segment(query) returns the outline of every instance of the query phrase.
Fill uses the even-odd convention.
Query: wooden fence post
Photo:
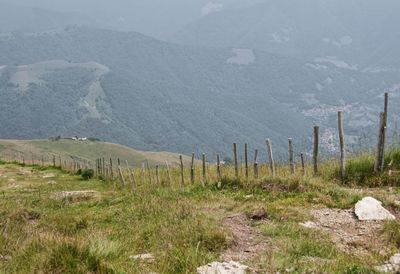
[[[129,168],[129,172],[132,179],[132,186],[133,188],[136,184],[137,186],[137,184],[134,171],[133,170]]]
[[[221,155],[217,154],[217,177],[219,181],[221,178],[221,169],[220,160],[220,156]]]
[[[126,182],[125,184],[125,179],[123,175],[122,170],[120,166],[121,165],[118,165],[118,169],[119,175],[121,182],[122,186],[125,186]]]
[[[388,110],[389,94],[386,92],[384,95],[384,108],[385,122],[383,138],[383,142],[381,155],[381,164],[380,169],[382,173],[384,170],[384,159],[386,144],[386,136],[388,124]]]
[[[235,143],[233,145],[234,159],[235,175],[237,179],[239,176],[238,158],[237,149],[237,144]]]
[[[313,156],[313,160],[314,174],[317,174],[318,172],[318,164],[319,146],[319,126],[315,126],[314,129],[314,143]]]
[[[149,184],[152,184],[152,176],[151,171],[148,160],[146,160],[146,164],[149,180]]]
[[[135,183],[133,182],[132,173],[127,160],[125,160],[128,173],[128,177],[131,184]]]
[[[266,143],[269,157],[270,170],[272,178],[273,177],[275,177],[276,173],[275,169],[275,165],[273,155],[272,147],[272,143],[270,139],[266,139]]]
[[[191,164],[190,171],[191,183],[194,184],[195,180],[194,165],[195,153],[192,153]]]
[[[289,162],[291,175],[294,175],[295,173],[295,168],[294,155],[293,142],[292,138],[289,138],[288,140],[288,144],[289,150],[288,148],[289,156]]]
[[[302,173],[302,174],[304,177],[306,173],[305,168],[305,162],[304,155],[302,152],[300,155],[301,159]]]
[[[258,179],[258,149],[255,150],[254,159],[254,179]]]
[[[99,158],[99,168],[101,176],[105,177],[104,176],[104,171],[103,166],[104,162],[103,158]],[[74,162],[75,164],[75,161]]]
[[[203,152],[202,157],[202,170],[203,186],[204,186],[207,180],[206,173],[206,156]]]
[[[185,183],[184,178],[184,169],[183,160],[183,156],[181,155],[179,156],[180,162],[180,170],[181,180],[181,184],[183,187]]]
[[[53,168],[57,167],[56,166],[56,159],[54,154],[53,156]]]
[[[382,161],[383,163],[382,159],[384,159],[382,153],[384,150],[384,130],[385,132],[384,112],[381,112],[380,115],[379,132],[378,137],[378,141],[376,154],[376,158],[374,167],[374,171],[376,172],[383,171],[384,162],[383,164]]]
[[[159,165],[156,165],[156,179],[157,185],[160,185],[160,176]]]
[[[141,175],[142,183],[146,182],[145,181],[145,164],[146,163],[142,162],[141,169]]]
[[[340,148],[341,166],[341,175],[342,179],[345,179],[346,175],[346,150],[345,146],[344,133],[342,117],[342,113],[340,110],[338,113],[338,126],[339,136]]]
[[[167,172],[168,179],[168,183],[171,184],[172,180],[170,171],[168,162],[166,161],[165,161]]]
[[[114,177],[113,166],[113,162],[111,156],[110,159],[110,175],[112,180]]]
[[[249,178],[248,160],[248,145],[249,144],[245,143],[245,176],[247,181]]]
[[[105,159],[103,156],[102,161],[102,168],[101,166],[102,170],[102,173],[105,178],[106,176],[106,168]]]

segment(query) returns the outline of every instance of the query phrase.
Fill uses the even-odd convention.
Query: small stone
[[[316,223],[309,221],[308,221],[304,223],[300,223],[300,225],[306,228],[318,228],[318,225]]]
[[[197,268],[197,274],[217,274],[215,273],[222,274],[245,274],[247,269],[248,269],[248,266],[246,266],[234,261],[229,261],[231,262],[222,262],[224,263],[217,262],[213,262],[201,267]]]
[[[289,268],[288,268],[284,271],[287,273],[291,273],[295,271],[295,268],[293,267]]]
[[[355,213],[359,220],[364,220],[362,221],[371,220],[391,220],[395,219],[395,216],[394,216],[387,210],[383,207],[381,202],[371,197],[365,197],[360,201],[356,203],[355,208]]]
[[[262,220],[266,218],[267,218],[267,214],[265,209],[263,208],[256,208],[258,209],[254,210],[250,216],[251,219],[254,220]]]
[[[11,260],[11,256],[5,255],[0,255],[0,261],[10,261]]]
[[[152,262],[155,261],[155,257],[151,253],[147,253],[145,254],[141,254],[130,256],[129,259],[136,260],[140,260]]]
[[[252,195],[247,195],[243,197],[247,200],[250,199],[254,197],[254,195],[250,194]]]
[[[52,178],[56,177],[56,175],[52,173],[49,173],[42,176],[44,178]]]

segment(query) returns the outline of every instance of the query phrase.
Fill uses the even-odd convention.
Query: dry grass
[[[379,197],[395,214],[398,209],[394,198],[400,191],[394,181],[400,179],[395,176],[388,181],[386,175],[369,175],[367,183],[352,175],[364,168],[364,164],[355,164],[346,181],[338,179],[338,163],[328,162],[321,165],[320,175],[313,176],[309,166],[306,171],[307,175],[303,177],[298,166],[296,175],[290,175],[287,166],[278,166],[276,177],[271,179],[267,165],[260,165],[259,178],[255,180],[251,169],[249,179],[244,177],[244,167],[241,167],[240,177],[235,179],[233,166],[225,166],[222,170],[223,178],[217,179],[215,165],[208,164],[206,182],[202,180],[201,166],[195,165],[195,183],[190,183],[190,170],[185,167],[185,185],[180,185],[180,168],[170,168],[171,182],[165,167],[160,169],[160,183],[157,182],[155,170],[134,169],[136,185],[130,183],[128,171],[123,171],[127,185],[123,186],[118,178],[111,180],[100,178],[84,181],[77,175],[69,174],[57,169],[6,164],[0,165],[0,259],[0,272],[13,273],[194,273],[197,267],[217,259],[223,254],[233,254],[232,228],[248,233],[259,248],[249,256],[243,256],[243,262],[262,273],[274,273],[288,270],[298,273],[313,271],[320,273],[372,273],[374,265],[379,265],[398,250],[398,222],[387,223],[378,236],[385,240],[376,243],[384,252],[373,252],[348,254],[335,244],[334,237],[325,231],[304,228],[299,224],[313,219],[312,211],[321,208],[350,209],[361,198],[366,195]],[[266,209],[269,220],[260,222],[248,220],[226,225],[226,218],[233,215],[244,216],[260,206]],[[101,194],[94,199],[51,199],[52,195],[65,191],[77,191],[94,190]],[[154,262],[131,260],[128,256],[150,252],[156,257]],[[379,188],[371,188],[377,185],[376,180],[380,180]],[[235,254],[240,255],[240,248]]]

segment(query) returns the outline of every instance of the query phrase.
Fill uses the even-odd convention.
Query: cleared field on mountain
[[[177,165],[179,162],[179,155],[167,152],[150,152],[140,151],[124,146],[110,143],[102,142],[63,140],[58,141],[36,140],[0,140],[0,154],[7,158],[18,158],[25,157],[25,161],[31,163],[32,157],[37,161],[41,161],[41,156],[45,157],[46,162],[52,161],[53,155],[57,156],[57,162],[60,155],[63,159],[76,159],[80,161],[89,161],[94,162],[98,157],[113,158],[114,160],[118,158],[125,164],[125,160],[132,166],[139,166],[143,163],[148,161],[150,165],[165,165],[165,160],[171,165]],[[184,161],[186,164],[190,162],[189,158],[184,155]]]

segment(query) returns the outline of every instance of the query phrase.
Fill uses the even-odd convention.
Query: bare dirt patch
[[[51,199],[62,200],[79,201],[83,201],[95,198],[99,198],[101,194],[97,191],[91,190],[85,190],[83,191],[64,191],[55,193],[51,195]]]
[[[266,240],[261,238],[262,234],[256,229],[258,228],[252,226],[252,223],[245,214],[238,214],[226,217],[223,221],[223,226],[231,232],[231,236],[229,248],[222,253],[221,258],[225,261],[235,261],[242,262],[256,258],[262,251],[266,250],[269,244]],[[264,223],[268,221],[261,221],[257,223]]]
[[[320,209],[312,210],[313,221],[304,223],[303,226],[328,232],[331,236],[334,242],[339,249],[348,253],[361,256],[369,254],[372,252],[385,253],[389,252],[385,246],[385,238],[383,234],[384,221],[359,221],[356,217],[353,209],[344,210],[323,208],[325,209]]]

